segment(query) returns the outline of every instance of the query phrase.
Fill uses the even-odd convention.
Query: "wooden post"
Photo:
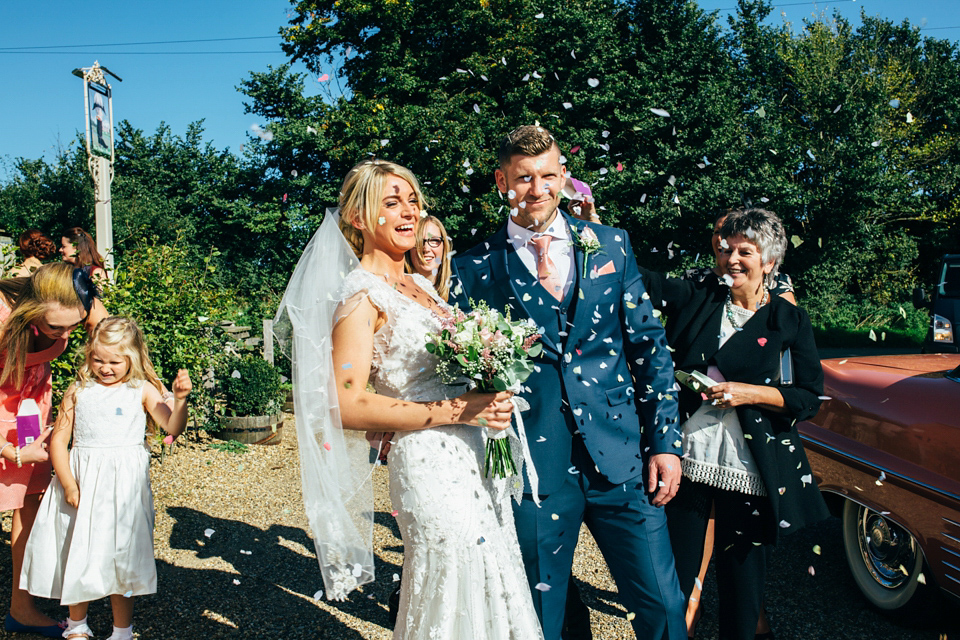
[[[263,319],[263,353],[264,359],[272,365],[274,364],[274,353],[273,330],[273,323],[272,319]]]

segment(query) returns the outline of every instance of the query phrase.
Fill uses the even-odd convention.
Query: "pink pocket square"
[[[596,276],[601,276],[616,273],[614,262],[611,260],[598,269],[595,270]]]

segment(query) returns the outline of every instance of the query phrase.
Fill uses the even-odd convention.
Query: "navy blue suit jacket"
[[[572,440],[578,431],[599,472],[615,485],[640,477],[649,454],[681,452],[677,401],[674,389],[673,366],[662,325],[655,316],[639,273],[626,231],[577,220],[564,215],[568,225],[579,234],[588,227],[594,231],[602,246],[600,252],[587,255],[575,247],[574,279],[567,297],[558,303],[521,264],[507,237],[506,223],[483,243],[455,257],[452,295],[463,310],[469,308],[469,300],[486,301],[491,308],[510,311],[513,318],[533,318],[541,328],[543,349],[522,395],[532,406],[523,416],[532,456],[540,480],[539,493],[548,495],[558,489],[570,473]],[[611,263],[614,271],[598,276],[592,272]],[[583,277],[585,260],[588,276]]]

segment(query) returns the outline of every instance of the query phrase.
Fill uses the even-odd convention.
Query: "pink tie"
[[[553,297],[559,301],[563,298],[563,284],[555,264],[549,257],[549,248],[551,240],[551,236],[545,235],[541,235],[530,239],[534,247],[537,255],[537,273],[539,282]]]

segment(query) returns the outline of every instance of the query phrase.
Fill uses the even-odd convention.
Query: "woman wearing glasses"
[[[449,240],[445,228],[439,219],[431,215],[420,218],[415,231],[416,243],[415,249],[407,253],[406,263],[408,271],[418,273],[428,279],[434,286],[439,296],[445,300],[448,300],[451,274]]]

